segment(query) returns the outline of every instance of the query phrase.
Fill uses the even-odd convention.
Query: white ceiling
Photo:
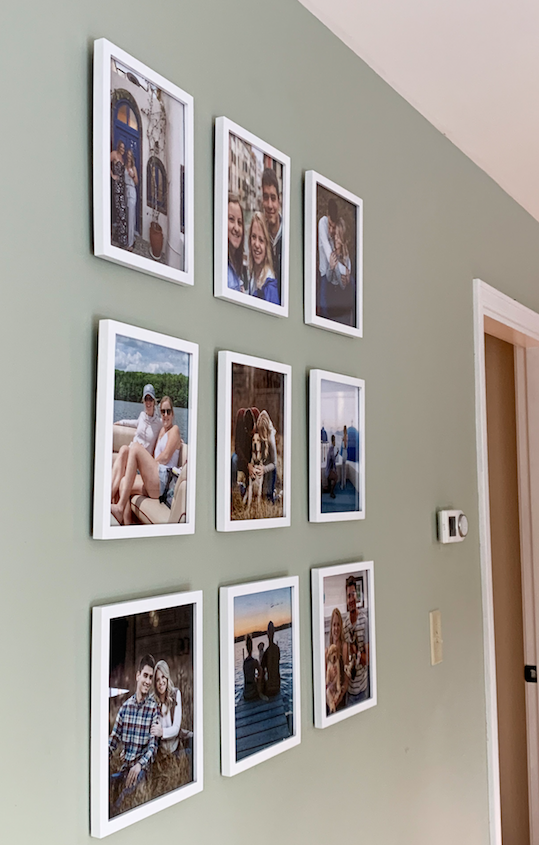
[[[390,85],[488,174],[535,218],[539,221],[539,4],[538,0],[341,0],[299,0]]]

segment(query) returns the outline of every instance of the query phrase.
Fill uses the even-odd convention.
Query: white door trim
[[[518,346],[527,347],[539,345],[539,314],[524,306],[479,279],[474,279],[473,288],[474,310],[474,348],[477,462],[478,482],[480,550],[483,613],[484,659],[486,709],[487,753],[490,834],[491,845],[502,845],[499,756],[493,601],[490,525],[486,396],[485,354],[484,337],[486,325],[489,332]]]
[[[478,279],[474,279],[474,344],[477,460],[479,507],[479,525],[483,618],[484,661],[485,681],[487,755],[489,806],[490,838],[491,845],[502,845],[498,731],[494,634],[493,598],[491,556],[487,433],[486,422],[486,392],[484,330],[484,318],[487,313],[488,303],[494,301],[489,292],[498,293]]]

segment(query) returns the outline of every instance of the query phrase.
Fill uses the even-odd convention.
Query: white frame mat
[[[358,338],[363,337],[363,203],[362,199],[313,170],[305,173],[305,221],[304,225],[305,253],[304,287],[305,291],[305,323],[334,332]],[[317,185],[321,185],[338,196],[356,206],[356,326],[347,326],[336,321],[316,315],[317,262]]]
[[[202,591],[191,591],[94,607],[92,611],[91,744],[91,837],[103,838],[200,792],[203,788],[203,698]],[[194,633],[193,658],[194,689],[193,724],[194,744],[193,757],[193,781],[172,791],[110,819],[109,814],[109,759],[108,748],[109,726],[109,676],[110,624],[112,619],[186,605],[194,605],[193,629]]]
[[[182,285],[194,285],[194,101],[192,96],[106,39],[102,38],[94,41],[93,126],[93,186],[94,254],[109,261],[129,267],[159,278]],[[110,66],[112,57],[117,59],[128,68],[148,80],[184,106],[185,121],[184,125],[185,163],[184,177],[185,205],[185,270],[180,270],[113,245],[111,241],[110,162],[110,127],[111,123]],[[141,177],[146,178],[145,172]]]
[[[214,240],[214,296],[250,308],[280,317],[288,317],[289,287],[290,182],[290,158],[269,144],[225,117],[217,117],[215,124],[215,177]],[[283,165],[283,184],[281,210],[283,220],[281,280],[281,306],[228,288],[227,272],[228,262],[228,221],[229,137],[230,133],[259,149]]]
[[[239,531],[286,527],[290,525],[291,491],[291,392],[292,370],[290,365],[229,351],[219,351],[218,356],[218,406],[217,429],[217,531]],[[232,366],[235,363],[284,374],[285,378],[284,391],[283,458],[283,517],[236,520],[230,519],[231,497],[231,460],[230,447],[232,418]]]
[[[300,664],[299,639],[299,576],[290,576],[220,588],[220,679],[221,701],[221,769],[224,776],[233,776],[288,750],[301,742]],[[290,587],[292,591],[292,659],[293,721],[294,731],[293,735],[236,762],[234,657],[234,601],[236,597],[276,590]]]
[[[309,522],[337,522],[364,519],[366,511],[365,506],[365,383],[362,379],[313,368],[310,372],[309,387],[310,400],[309,408]],[[328,513],[323,513],[321,509],[321,475],[320,452],[320,434],[322,422],[321,407],[321,384],[322,380],[348,385],[358,388],[359,396],[358,421],[359,445],[359,495],[360,509],[356,511],[347,511]]]
[[[361,561],[352,563],[315,568],[311,570],[312,598],[313,681],[315,727],[323,729],[377,705],[376,639],[375,626],[374,561]],[[356,575],[363,572],[367,573],[369,604],[369,665],[370,697],[364,701],[328,715],[326,711],[326,683],[324,617],[324,579],[336,575]]]
[[[197,422],[198,372],[198,344],[112,320],[99,320],[96,417],[93,527],[93,539],[124,539],[130,537],[149,537],[192,534],[195,530]],[[110,501],[112,469],[115,356],[116,339],[118,335],[177,350],[190,355],[188,414],[188,460],[189,464],[186,503],[187,521],[183,523],[111,525]]]

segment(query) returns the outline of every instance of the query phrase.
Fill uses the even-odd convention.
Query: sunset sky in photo
[[[292,591],[290,587],[266,591],[235,597],[234,602],[234,637],[244,636],[255,631],[266,631],[269,621],[273,622],[276,628],[284,624],[290,624],[292,620],[292,610],[291,605]]]

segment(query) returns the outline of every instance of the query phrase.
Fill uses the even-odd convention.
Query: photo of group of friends
[[[178,270],[185,270],[185,124],[184,105],[153,82],[111,55],[110,80],[110,163],[111,245]]]
[[[110,493],[111,525],[182,523],[188,522],[188,471],[190,354],[176,349],[117,334],[115,352],[111,488]]]
[[[292,591],[290,587],[286,587],[234,597],[234,690],[235,712],[235,758],[237,762],[294,735],[293,711],[293,680]]]
[[[369,604],[369,584],[366,570],[352,573],[327,576],[323,580],[324,602],[325,685],[326,716],[328,716],[362,703],[371,698]]]
[[[193,604],[111,619],[110,625],[109,690],[109,820],[193,781],[193,713],[194,709],[193,660]]]
[[[320,464],[321,512],[328,514],[335,513],[356,512],[361,509],[360,493],[362,468],[359,444],[360,432],[360,424],[359,387],[322,378],[320,389]]]
[[[283,438],[285,391],[285,374],[238,363],[232,363],[231,468],[230,520],[250,520],[282,517],[284,513],[283,500],[283,489],[284,485]]]
[[[318,183],[316,187],[316,316],[358,329],[357,318],[357,248],[357,206],[322,185]]]
[[[229,136],[228,177],[228,254],[227,285],[230,290],[279,306],[283,304],[282,278],[283,274],[283,236],[285,221],[283,221],[283,187],[284,165],[254,145],[230,132]]]

